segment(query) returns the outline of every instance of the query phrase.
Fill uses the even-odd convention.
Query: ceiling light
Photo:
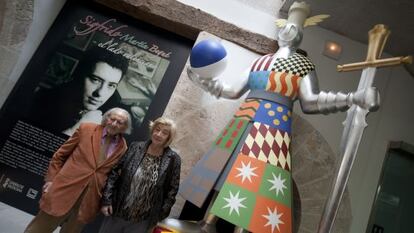
[[[323,52],[323,56],[324,55],[330,58],[337,60],[339,60],[342,51],[342,47],[338,43],[330,41],[326,41],[325,44]]]

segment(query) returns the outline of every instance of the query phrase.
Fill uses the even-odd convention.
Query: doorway
[[[383,165],[382,174],[377,189],[376,197],[373,206],[368,226],[366,233],[403,233],[414,232],[413,218],[414,202],[414,146],[408,144],[403,142],[391,142]]]

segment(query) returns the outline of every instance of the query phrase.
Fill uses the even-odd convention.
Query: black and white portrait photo
[[[17,81],[13,89],[0,110],[0,152],[0,177],[20,185],[19,191],[4,188],[0,193],[0,201],[31,214],[37,214],[45,174],[52,156],[59,147],[78,129],[79,125],[85,122],[101,123],[104,113],[115,107],[125,109],[131,116],[131,133],[125,136],[126,141],[147,139],[149,135],[149,122],[161,116],[165,110],[190,53],[193,41],[143,22],[92,1],[67,1]],[[87,232],[95,232],[88,228]]]

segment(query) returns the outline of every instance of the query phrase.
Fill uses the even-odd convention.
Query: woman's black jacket
[[[120,211],[125,200],[130,191],[130,185],[137,169],[142,160],[150,142],[150,141],[136,142],[131,143],[128,150],[121,160],[114,167],[110,173],[102,193],[102,205],[112,205],[113,209],[113,215],[128,221],[137,222],[133,219],[130,219],[126,216],[120,216]],[[168,147],[164,149],[161,161],[158,178],[153,195],[155,195],[153,207],[148,218],[150,225],[154,225],[159,221],[165,218],[169,215],[171,208],[175,202],[175,197],[178,191],[180,178],[181,160],[178,154]]]

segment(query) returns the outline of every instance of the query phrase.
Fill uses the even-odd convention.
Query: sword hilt
[[[367,61],[354,63],[350,64],[340,65],[337,66],[337,71],[339,72],[352,71],[359,70],[363,69],[367,67],[383,67],[394,66],[402,64],[411,64],[413,59],[412,60],[412,56],[400,56],[402,57],[397,57],[381,59],[377,59],[373,61]]]
[[[368,32],[369,38],[368,50],[367,54],[366,61],[374,61],[380,57],[384,48],[386,42],[389,36],[390,32],[386,26],[382,24],[377,24]]]
[[[390,34],[390,32],[386,26],[382,24],[377,24],[368,32],[369,38],[369,42],[368,47],[367,56],[365,61],[337,66],[337,71],[341,72],[352,71],[362,69],[369,67],[377,67],[394,66],[402,64],[408,64],[412,63],[412,56],[406,56],[398,57],[383,59],[379,59],[383,51],[386,42]]]

